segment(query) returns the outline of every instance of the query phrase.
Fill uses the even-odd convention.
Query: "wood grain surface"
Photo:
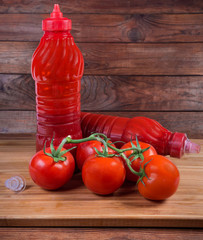
[[[133,112],[129,111],[125,112],[100,112],[96,111],[95,113],[99,113],[109,115],[128,117],[143,116],[151,118],[156,120],[160,122],[163,126],[171,131],[176,132],[182,132],[187,134],[189,138],[203,138],[203,126],[202,122],[203,116],[203,112]],[[0,132],[5,134],[12,133],[36,133],[36,111],[0,111]]]
[[[165,201],[149,201],[143,198],[138,192],[135,184],[126,183],[118,190],[113,194],[105,197],[94,194],[84,187],[80,174],[75,174],[71,181],[59,190],[55,191],[46,191],[35,185],[29,177],[28,168],[29,161],[34,153],[35,146],[35,142],[33,138],[17,139],[13,138],[2,138],[0,141],[0,188],[2,189],[0,193],[0,225],[3,226],[93,226],[111,227],[109,226],[138,227],[203,227],[203,177],[202,173],[203,169],[203,152],[186,156],[181,159],[172,159],[179,169],[181,178],[179,188],[175,195]],[[16,194],[4,187],[4,181],[15,174],[19,174],[24,176],[27,182],[27,187],[23,192]],[[203,140],[194,140],[194,141],[203,145]]]
[[[137,14],[127,15],[91,14],[64,14],[64,16],[70,18],[72,21],[72,30],[71,32],[76,42],[127,42],[195,42],[199,42],[203,41],[203,30],[202,26],[203,22],[203,14]],[[0,29],[0,40],[7,41],[39,41],[43,35],[42,28],[42,20],[50,16],[47,14],[32,14],[32,17],[28,14],[0,14],[0,21],[1,22]]]
[[[192,240],[202,240],[203,230],[197,229],[179,229],[145,228],[110,228],[105,229],[103,228],[42,228],[32,228],[34,229],[26,228],[17,228],[0,228],[0,232],[1,240],[8,240],[12,239],[19,240],[38,240],[40,235],[40,239],[47,240],[53,239],[56,240],[62,240],[66,239],[77,240],[93,240],[97,239],[108,240],[143,240],[149,239],[154,240]]]
[[[102,0],[104,1],[96,0],[88,0],[84,1],[76,0],[72,0],[70,5],[69,1],[59,0],[57,2],[61,7],[64,13],[112,13],[116,14],[121,13],[150,13],[164,12],[175,13],[185,13],[189,12],[198,13],[203,13],[203,4],[202,0],[197,0],[193,1],[189,0],[169,0],[165,1],[149,0],[151,1],[145,0],[142,1],[138,0],[121,0],[117,1],[111,0]],[[50,13],[53,8],[53,2],[51,1],[37,0],[39,1],[31,0],[19,0],[14,2],[12,1],[3,1],[0,10],[1,13]]]
[[[115,44],[111,43],[107,44],[103,43],[78,43],[78,46],[81,50],[84,57],[85,65],[85,70],[84,74],[95,75],[203,75],[203,44],[199,43],[182,43],[176,44],[172,43],[168,44],[150,44],[137,43],[121,44],[119,43]],[[30,73],[31,58],[34,51],[38,44],[34,42],[0,42],[0,73]]]
[[[203,86],[203,76],[123,76],[83,76],[81,83],[81,106],[83,110],[90,111],[192,111],[203,111],[203,96],[202,92]],[[35,110],[35,92],[34,81],[30,75],[16,75],[0,74],[0,110]]]

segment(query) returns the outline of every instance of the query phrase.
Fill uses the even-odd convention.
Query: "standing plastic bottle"
[[[85,113],[81,113],[81,125],[83,132],[83,136],[86,137],[93,133],[102,133],[111,139],[112,142],[117,141],[129,142],[129,141],[137,136],[140,141],[148,143],[152,145],[156,149],[159,154],[164,155],[168,155],[179,158],[183,156],[184,153],[200,153],[200,146],[192,142],[187,138],[186,134],[177,132],[173,133],[165,128],[160,124],[156,121],[145,117],[140,117],[128,118],[113,116],[98,114]],[[119,147],[120,145],[119,143],[115,144]]]
[[[36,100],[37,122],[36,151],[40,151],[43,147],[46,140],[48,145],[50,142],[52,137],[54,136],[54,144],[58,145],[65,136],[70,135],[74,138],[81,138],[82,134],[80,124],[80,94],[81,80],[84,68],[84,62],[82,54],[76,45],[70,32],[72,23],[70,19],[63,17],[58,4],[54,4],[54,9],[50,17],[42,21],[42,27],[44,34],[39,45],[35,51],[32,58],[32,75],[35,82]],[[72,147],[70,143],[69,145],[65,145],[66,149]]]

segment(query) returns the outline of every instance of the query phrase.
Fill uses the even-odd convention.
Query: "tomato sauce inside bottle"
[[[80,81],[82,77],[84,68],[84,63],[82,54],[76,45],[70,32],[71,28],[71,20],[67,18],[64,18],[57,3],[55,6],[50,18],[43,20],[42,28],[45,32],[41,40],[39,45],[35,51],[32,58],[32,75],[35,82],[36,100],[37,122],[36,151],[42,150],[46,140],[47,142],[47,147],[54,135],[54,145],[58,145],[65,136],[69,135],[73,138],[81,138],[82,134],[80,124],[80,89],[81,85]],[[73,147],[69,144],[64,146],[67,148]]]
[[[95,132],[104,134],[111,139],[112,142],[119,141],[125,142],[126,143],[137,138],[141,141],[151,144],[156,150],[158,154],[165,155],[169,155],[172,157],[176,157],[180,158],[186,153],[200,153],[200,147],[197,143],[192,142],[188,139],[186,134],[177,132],[174,133],[165,128],[159,123],[155,120],[144,117],[139,117],[129,118],[98,114],[86,113],[81,113],[81,124],[83,132],[83,137],[87,137],[91,134]],[[116,147],[121,147],[123,144],[120,142],[115,143]]]

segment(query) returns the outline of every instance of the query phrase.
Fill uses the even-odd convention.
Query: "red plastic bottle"
[[[120,117],[98,114],[85,113],[81,113],[81,125],[83,133],[83,137],[86,137],[95,132],[103,133],[110,138],[112,142],[117,141],[121,141],[128,142],[132,139],[135,139],[135,136],[137,136],[139,140],[150,144],[156,149],[158,154],[164,155],[168,155],[179,158],[185,153],[200,153],[200,146],[192,142],[187,138],[186,134],[177,132],[173,133],[166,129],[160,124],[156,121],[145,117],[140,117],[128,118]],[[118,147],[121,144],[117,144]]]
[[[71,20],[63,17],[58,4],[55,3],[53,12],[52,12],[50,17],[42,21],[42,28],[45,33],[42,38],[39,45],[35,51],[32,58],[32,76],[35,81],[36,97],[37,125],[36,148],[37,152],[42,149],[46,140],[48,146],[54,134],[55,136],[54,144],[58,145],[65,136],[70,135],[74,138],[81,138],[82,134],[80,124],[80,80],[83,74],[84,66],[83,56],[76,45],[72,36],[70,33],[71,27]],[[64,146],[69,148],[73,146],[69,145]]]

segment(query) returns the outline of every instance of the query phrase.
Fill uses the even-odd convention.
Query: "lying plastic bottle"
[[[187,138],[186,134],[177,132],[173,133],[162,126],[161,124],[154,120],[144,117],[140,117],[128,118],[113,116],[98,114],[85,113],[81,113],[81,125],[83,133],[83,137],[88,137],[92,133],[98,132],[99,133],[103,133],[110,138],[112,142],[119,141],[128,142],[133,139],[137,136],[139,140],[150,144],[156,149],[158,154],[165,155],[169,155],[172,157],[180,158],[186,153],[200,153],[200,146],[192,142]],[[116,143],[117,147],[121,146],[121,143]]]

